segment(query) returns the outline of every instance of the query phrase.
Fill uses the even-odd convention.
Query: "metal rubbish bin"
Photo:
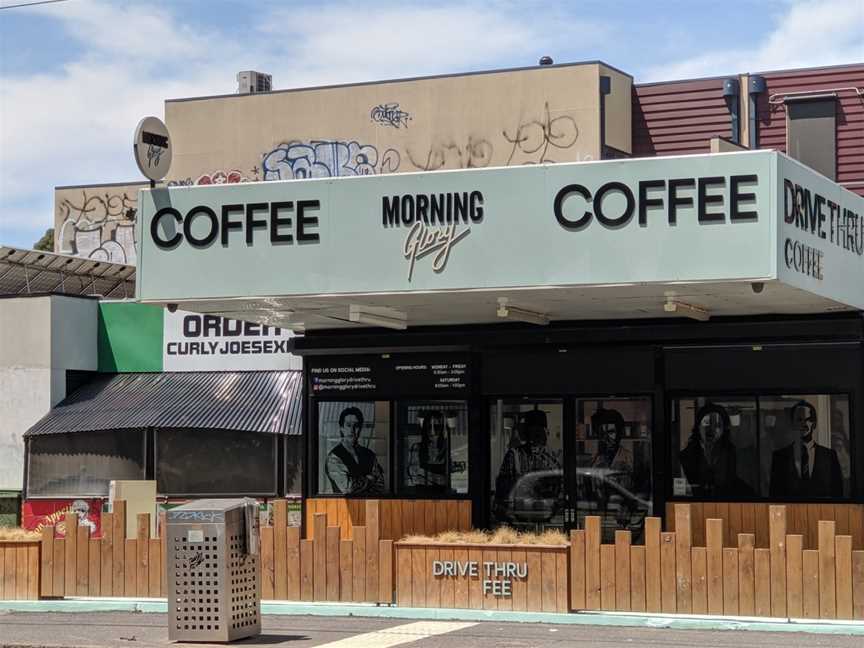
[[[236,499],[226,500],[208,499],[185,504],[168,511],[166,515],[166,564],[168,589],[169,641],[230,641],[260,634],[260,563],[258,555],[258,503],[250,499]]]

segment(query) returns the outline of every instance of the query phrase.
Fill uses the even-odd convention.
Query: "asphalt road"
[[[523,648],[539,647],[614,648],[632,646],[649,646],[653,648],[818,648],[826,647],[859,648],[864,645],[861,636],[851,636],[743,631],[708,631],[596,626],[505,623],[491,621],[474,623],[345,617],[279,616],[264,616],[263,632],[256,638],[237,642],[231,645],[282,646],[293,648],[386,648],[403,645],[412,648]],[[165,614],[113,613],[0,613],[0,648],[65,646],[78,648],[103,647],[144,648],[187,645],[201,648],[208,644],[169,644]]]

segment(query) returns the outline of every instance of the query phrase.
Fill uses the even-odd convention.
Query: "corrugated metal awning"
[[[258,372],[205,372],[120,374],[101,377],[73,392],[26,432],[24,436],[73,432],[141,428],[183,428],[220,429],[293,435],[301,435],[302,391],[302,371],[262,371]]]

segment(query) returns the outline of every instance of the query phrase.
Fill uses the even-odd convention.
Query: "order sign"
[[[217,316],[179,311],[172,313],[166,310],[164,315],[163,344],[163,371],[218,371],[302,369],[301,358],[291,353],[293,333],[286,329]]]

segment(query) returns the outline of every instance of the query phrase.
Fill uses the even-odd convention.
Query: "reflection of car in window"
[[[577,468],[577,487],[580,511],[587,515],[598,515],[603,517],[604,536],[606,530],[623,529],[632,531],[636,537],[641,537],[645,517],[651,510],[650,502],[621,485],[625,474],[610,468]],[[563,471],[558,469],[531,472],[520,477],[514,485],[509,494],[496,494],[496,510],[500,518],[514,524],[538,524],[547,523],[562,512],[564,504]]]

